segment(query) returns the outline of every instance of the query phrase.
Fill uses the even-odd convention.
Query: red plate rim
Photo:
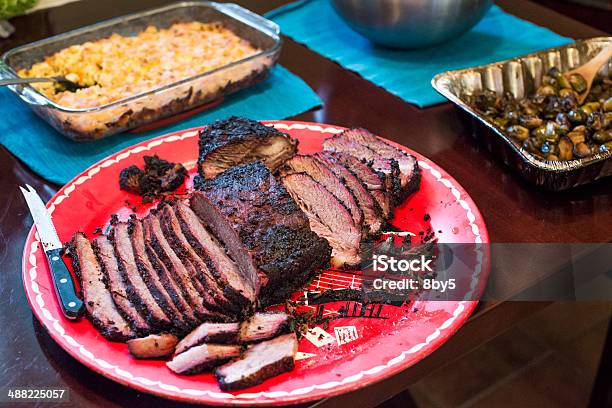
[[[340,380],[289,391],[283,391],[233,394],[198,390],[182,390],[172,385],[164,384],[157,380],[126,378],[124,370],[97,358],[70,336],[67,336],[59,321],[44,307],[44,302],[35,281],[36,273],[36,254],[40,249],[39,242],[33,225],[26,239],[22,261],[22,277],[28,302],[35,315],[42,325],[48,328],[48,334],[70,355],[92,370],[123,385],[151,394],[179,401],[217,405],[280,405],[300,403],[331,397],[373,384],[404,370],[435,350],[457,331],[470,315],[478,303],[477,301],[459,301],[451,317],[426,338],[426,341],[403,351],[384,365],[377,366]],[[465,211],[467,219],[471,227],[475,243],[489,243],[489,237],[483,217],[471,198],[458,182],[433,162],[420,154],[402,145],[385,139],[396,147],[416,156],[423,172],[427,171],[440,183],[446,187]],[[195,136],[200,126],[170,133],[147,140],[125,148],[94,164],[63,186],[49,201],[46,206],[51,212],[80,184],[91,178],[103,168],[134,154],[166,142],[171,142]],[[341,132],[347,128],[339,126],[298,121],[281,121],[261,120],[265,124],[272,125],[282,130],[303,129],[333,134]],[[488,274],[489,264],[488,248],[483,248],[486,253],[482,258],[481,270]],[[417,354],[418,358],[402,363],[408,354]],[[121,376],[116,370],[124,371]],[[321,391],[313,394],[315,390]]]

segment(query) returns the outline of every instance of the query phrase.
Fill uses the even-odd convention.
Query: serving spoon
[[[52,77],[31,77],[23,78],[21,77],[5,79],[0,79],[0,86],[18,85],[25,84],[41,82],[54,82],[63,87],[66,91],[73,92],[84,87],[74,82],[69,80],[62,76],[56,76]]]
[[[599,70],[612,56],[612,44],[610,44],[600,50],[600,52],[593,58],[586,63],[570,71],[563,73],[563,76],[569,80],[572,75],[577,74],[581,75],[584,79],[586,83],[586,88],[582,93],[578,94],[578,103],[582,105],[590,90],[594,80]]]

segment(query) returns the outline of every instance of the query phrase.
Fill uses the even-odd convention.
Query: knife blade
[[[30,185],[26,184],[27,190],[22,187],[20,187],[35,223],[39,239],[41,243],[47,259],[51,273],[53,284],[63,312],[65,317],[72,320],[77,319],[80,315],[83,308],[83,302],[77,295],[73,279],[68,269],[62,260],[61,253],[63,246],[58,236],[50,215],[43,202],[35,190]]]

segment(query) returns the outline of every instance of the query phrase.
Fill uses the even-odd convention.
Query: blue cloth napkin
[[[0,111],[2,115],[0,122],[0,143],[43,178],[55,183],[64,184],[91,165],[109,155],[126,147],[147,139],[174,131],[207,124],[217,119],[221,119],[236,115],[263,120],[281,119],[296,115],[321,104],[321,100],[305,82],[281,66],[277,66],[272,70],[268,79],[263,82],[228,97],[221,105],[168,126],[143,133],[133,134],[126,133],[91,142],[74,142],[62,136],[36,115],[8,89],[0,89]]]
[[[436,74],[446,71],[485,64],[568,43],[572,40],[506,13],[496,6],[492,7],[480,22],[467,33],[452,41],[432,48],[411,51],[395,50],[377,46],[350,29],[335,11],[328,0],[307,0],[291,3],[270,12],[266,16],[280,25],[283,34],[347,68],[404,100],[422,107],[444,102],[444,98],[431,87],[430,81]]]

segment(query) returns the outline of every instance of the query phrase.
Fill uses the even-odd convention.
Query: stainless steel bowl
[[[481,19],[492,4],[492,0],[333,0],[332,3],[339,14],[351,28],[375,43],[394,48],[419,48],[434,45],[452,39],[470,29]]]

